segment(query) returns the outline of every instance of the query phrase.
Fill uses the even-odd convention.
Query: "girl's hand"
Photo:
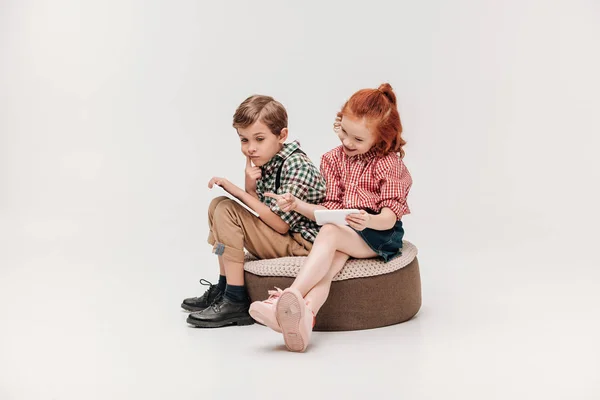
[[[342,113],[338,113],[335,120],[333,126],[334,124],[334,131],[338,132],[341,128]]]
[[[228,184],[229,186],[229,182],[226,178],[218,177],[214,177],[209,181],[208,186],[211,190],[215,184],[216,185],[220,186],[224,189],[227,190]]]
[[[346,222],[353,228],[358,231],[361,231],[368,227],[368,224],[371,218],[370,214],[363,210],[358,213],[350,214],[346,216]]]
[[[252,166],[251,162],[250,157],[246,156],[247,160],[245,170],[245,189],[248,193],[252,192],[256,192],[256,184],[257,180],[261,178],[261,171],[260,167]]]
[[[288,212],[296,209],[297,205],[297,198],[290,193],[286,193],[282,195],[278,195],[273,193],[265,193],[264,196],[270,197],[276,199],[278,207],[284,212]]]

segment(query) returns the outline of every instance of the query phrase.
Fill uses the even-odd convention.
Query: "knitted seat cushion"
[[[334,277],[328,299],[318,313],[314,330],[319,331],[334,331],[368,329],[395,324],[409,320],[417,313],[421,305],[421,287],[419,267],[417,257],[417,248],[410,242],[404,241],[401,255],[386,263],[379,259],[349,259],[341,271]],[[268,290],[278,287],[283,289],[290,286],[307,257],[286,257],[273,259],[259,260],[247,254],[244,270],[247,290],[252,301],[262,301],[268,297]]]

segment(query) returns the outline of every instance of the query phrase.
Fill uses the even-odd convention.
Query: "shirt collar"
[[[344,156],[350,160],[354,161],[354,160],[358,161],[362,161],[369,160],[377,156],[377,152],[376,150],[372,148],[367,152],[365,153],[352,156],[348,156],[341,147],[341,151]]]
[[[296,140],[292,141],[294,142],[289,143],[285,143],[280,151],[276,154],[264,165],[261,167],[266,169],[275,164],[279,162],[279,160],[284,160],[300,147],[300,143]]]

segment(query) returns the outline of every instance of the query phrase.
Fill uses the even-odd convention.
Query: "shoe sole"
[[[181,307],[182,309],[187,312],[194,312],[201,311],[208,307],[201,308],[189,306],[183,303],[182,302]]]
[[[276,315],[277,321],[282,330],[286,347],[291,351],[297,352],[301,352],[305,350],[306,338],[301,331],[301,323],[303,316],[304,318],[305,307],[300,301],[294,293],[286,292],[281,295],[278,301]]]
[[[259,311],[251,308],[249,311],[250,316],[257,322],[260,324],[272,329],[273,330],[281,334],[281,330],[276,327],[274,323],[267,323],[268,318],[263,314]]]
[[[254,320],[249,316],[240,316],[221,321],[205,321],[188,317],[187,319],[187,323],[200,328],[215,328],[228,326],[233,325],[243,326],[250,325],[254,324]]]

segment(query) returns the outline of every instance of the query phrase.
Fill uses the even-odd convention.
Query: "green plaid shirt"
[[[257,194],[260,200],[285,222],[290,225],[290,232],[299,232],[307,241],[314,242],[319,229],[316,223],[303,216],[295,211],[284,212],[278,207],[276,199],[265,197],[262,193],[274,192],[277,171],[283,163],[283,167],[280,176],[280,186],[276,194],[291,193],[297,198],[309,203],[318,204],[324,200],[326,191],[326,184],[319,170],[305,154],[299,152],[292,154],[295,150],[299,149],[299,143],[295,141],[291,143],[286,143],[280,151],[271,160],[261,167],[261,177],[257,182]]]

